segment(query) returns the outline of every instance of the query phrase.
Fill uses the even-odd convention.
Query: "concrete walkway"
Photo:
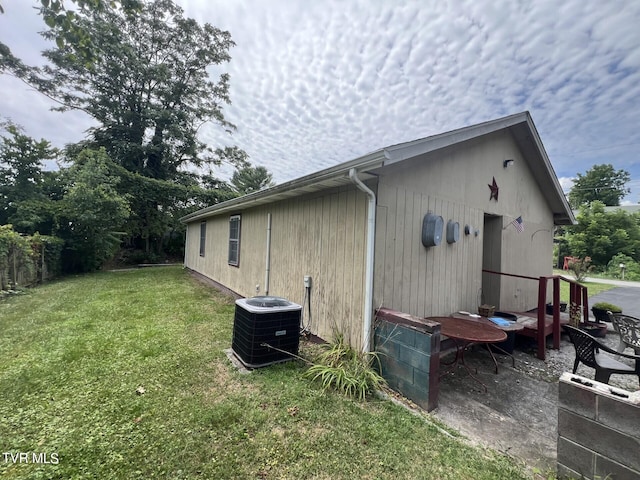
[[[508,356],[497,355],[500,366],[498,375],[494,373],[493,364],[485,349],[477,346],[465,354],[466,362],[474,371],[477,367],[477,378],[486,385],[487,391],[461,368],[453,374],[442,377],[440,383],[439,406],[431,414],[447,425],[457,430],[474,443],[506,453],[535,471],[545,474],[556,471],[557,426],[558,410],[558,379],[562,373],[572,370],[575,352],[567,337],[562,335],[560,351],[548,349],[546,362],[535,358],[535,343],[525,338],[518,338],[518,344],[514,354],[517,363],[514,369]],[[640,282],[624,282],[609,279],[617,287],[589,298],[590,305],[598,301],[606,301],[618,305],[629,315],[640,317]],[[637,377],[612,375],[611,384],[630,391],[637,391]],[[594,379],[594,370],[581,365],[576,373],[590,379]],[[617,346],[618,335],[611,330],[603,342],[613,347]],[[602,279],[594,279],[588,280],[605,284]]]

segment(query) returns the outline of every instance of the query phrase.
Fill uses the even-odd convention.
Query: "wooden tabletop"
[[[502,330],[492,324],[491,325],[470,319],[451,317],[439,317],[427,317],[428,320],[440,323],[441,327],[441,334],[451,338],[458,339],[470,342],[487,343],[501,342],[507,339],[507,334]]]

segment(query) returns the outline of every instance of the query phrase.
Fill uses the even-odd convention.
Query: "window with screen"
[[[200,242],[199,253],[201,257],[205,256],[206,234],[206,221],[202,221],[200,225]]]
[[[230,217],[229,226],[229,250],[228,261],[229,265],[239,266],[240,237],[240,233],[241,219],[240,215],[234,215]]]

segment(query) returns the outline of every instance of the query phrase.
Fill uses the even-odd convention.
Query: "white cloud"
[[[383,147],[529,109],[564,189],[574,174],[584,172],[598,162],[629,170],[634,179],[640,179],[640,32],[640,2],[633,0],[614,2],[583,0],[522,2],[469,0],[458,2],[408,0],[389,2],[374,0],[308,2],[304,0],[248,0],[233,2],[225,0],[178,0],[189,16],[230,31],[237,45],[231,50],[232,62],[214,70],[230,72],[232,104],[225,109],[228,119],[239,127],[231,138],[212,127],[202,129],[203,138],[212,144],[237,144],[249,152],[253,161],[269,168],[279,183]],[[46,101],[0,75],[0,89],[12,92],[0,100],[2,114],[14,116],[33,136],[50,138],[58,143],[81,138],[85,118],[46,112]],[[8,4],[0,18],[0,39],[12,46],[19,55],[34,62],[42,46],[34,32],[42,28],[37,18],[20,1],[20,8]]]

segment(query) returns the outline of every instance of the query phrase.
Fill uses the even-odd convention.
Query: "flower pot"
[[[592,312],[595,318],[596,322],[608,322],[609,320],[608,311],[606,310],[595,308],[591,308]]]
[[[553,314],[553,304],[547,302],[546,307],[546,314],[551,315]],[[562,312],[566,312],[567,306],[567,302],[560,302],[559,307],[559,311]]]
[[[594,337],[605,338],[607,330],[607,325],[602,323],[594,322],[584,322],[579,324],[579,328]]]

